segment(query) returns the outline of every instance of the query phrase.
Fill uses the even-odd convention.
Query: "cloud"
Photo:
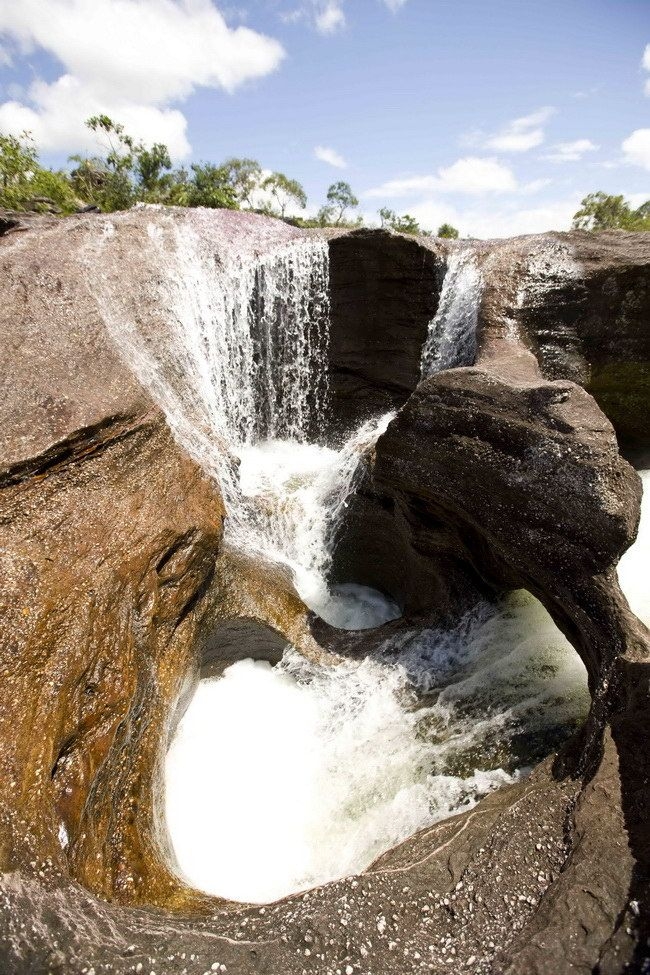
[[[645,48],[642,60],[642,66],[646,71],[650,71],[650,44],[647,44]],[[650,98],[650,78],[646,79],[644,87],[645,94]]]
[[[316,26],[318,31],[325,34],[332,33],[344,27],[345,25],[345,15],[342,8],[338,0],[331,0],[316,14],[315,19]]]
[[[37,141],[46,149],[80,148],[83,137],[83,118],[100,110],[131,126],[132,134],[140,138],[170,139],[170,149],[178,156],[188,152],[184,118],[179,110],[166,108],[170,102],[185,100],[197,87],[212,87],[231,92],[247,81],[264,76],[276,69],[285,55],[279,42],[244,26],[230,28],[212,0],[22,0],[18,3],[0,5],[0,39],[9,39],[26,53],[41,48],[61,62],[66,71],[52,84],[37,80],[28,89],[28,103],[4,103],[0,108],[0,117],[5,125],[14,120],[28,118]]]
[[[347,164],[342,155],[332,148],[323,146],[317,146],[314,150],[314,154],[315,158],[333,167],[343,169],[347,167]]]
[[[551,147],[552,151],[543,156],[544,159],[555,162],[565,162],[578,161],[588,152],[596,151],[599,147],[588,139],[578,139],[568,142],[558,143]]]
[[[300,5],[279,15],[287,23],[297,23],[303,21],[310,22],[321,34],[331,34],[345,27],[346,20],[343,8],[345,0],[304,0]]]
[[[92,115],[104,112],[124,124],[126,130],[149,144],[158,141],[166,144],[174,158],[183,158],[190,152],[190,146],[186,136],[187,121],[181,111],[123,101],[107,101],[98,97],[73,76],[64,75],[51,84],[36,80],[29,88],[28,97],[31,106],[17,101],[9,101],[0,105],[0,130],[15,133],[29,131],[41,149],[56,151],[74,150],[96,152],[98,147],[98,137],[85,127],[84,120]]]
[[[625,160],[628,163],[640,166],[645,169],[650,170],[650,128],[636,129],[628,138],[624,140],[621,147],[623,151]]]
[[[460,159],[448,167],[441,167],[435,175],[427,175],[389,181],[366,192],[365,197],[400,197],[423,192],[434,191],[445,193],[475,194],[512,192],[517,189],[517,182],[510,168],[502,164],[497,159],[468,156]]]
[[[485,147],[504,152],[525,152],[542,144],[545,138],[543,125],[557,111],[551,107],[544,107],[528,115],[517,118],[511,121],[500,130],[484,139],[483,143]]]
[[[287,23],[309,22],[322,34],[333,34],[346,26],[346,20],[344,8],[346,0],[303,0],[300,4],[279,15]],[[378,0],[394,14],[406,4],[407,0]]]
[[[449,222],[458,229],[463,237],[470,236],[485,239],[496,237],[507,237],[530,233],[538,233],[550,230],[561,230],[570,228],[573,215],[580,206],[580,195],[555,200],[535,207],[522,207],[517,204],[502,205],[496,210],[481,205],[464,208],[455,207],[446,202],[433,199],[426,200],[409,207],[409,211],[423,227],[435,231],[444,222]]]

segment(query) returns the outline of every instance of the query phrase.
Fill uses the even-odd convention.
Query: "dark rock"
[[[367,418],[400,407],[420,380],[420,358],[429,323],[435,314],[444,270],[444,254],[411,238],[381,230],[359,230],[330,238],[331,331],[330,336],[330,383],[334,424],[338,430],[348,430]]]

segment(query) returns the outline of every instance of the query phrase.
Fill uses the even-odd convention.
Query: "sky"
[[[379,223],[377,211],[382,205],[414,216],[429,230],[448,220],[465,236],[492,237],[568,227],[581,199],[589,192],[623,193],[634,206],[650,198],[650,0],[0,0],[0,133],[31,131],[47,164],[64,166],[70,153],[98,150],[94,137],[82,124],[87,117],[103,111],[144,142],[165,141],[176,162],[219,161],[232,155],[257,158],[265,169],[282,171],[301,182],[309,197],[308,215],[317,211],[332,181],[349,181],[366,222]]]

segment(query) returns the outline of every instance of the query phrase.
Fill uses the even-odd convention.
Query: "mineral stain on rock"
[[[619,452],[648,449],[649,244],[644,234],[554,234],[475,244],[480,281],[475,362],[421,379],[421,354],[455,244],[378,232],[331,235],[328,242],[330,330],[324,346],[331,393],[320,427],[333,439],[387,409],[397,413],[374,444],[365,447],[337,525],[329,570],[333,581],[361,583],[392,596],[403,616],[379,629],[345,635],[310,612],[284,567],[231,546],[236,466],[228,443],[214,436],[198,393],[171,416],[167,392],[180,388],[150,352],[159,327],[172,333],[188,307],[161,303],[161,252],[172,265],[177,240],[199,241],[224,280],[241,266],[301,247],[310,236],[275,220],[235,212],[144,209],[107,218],[91,214],[14,228],[0,240],[3,375],[0,522],[2,542],[0,665],[0,968],[8,973],[324,973],[641,971],[648,954],[648,630],[631,612],[616,580],[616,563],[637,534],[640,479]],[[342,656],[376,649],[379,632],[396,633],[423,620],[449,626],[480,600],[497,600],[522,587],[538,598],[585,662],[592,704],[585,725],[526,778],[490,794],[469,810],[432,825],[381,856],[365,872],[261,907],[227,902],[190,888],[177,871],[162,811],[163,765],[170,738],[202,671],[268,642],[273,660],[289,642],[316,666],[336,666]],[[139,361],[124,355],[115,321],[107,320],[106,295],[119,284],[122,320],[137,330]]]

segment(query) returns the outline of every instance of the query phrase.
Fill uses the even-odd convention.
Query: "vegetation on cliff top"
[[[348,183],[340,180],[329,187],[325,203],[314,218],[295,216],[295,211],[307,209],[307,196],[300,182],[282,173],[265,171],[254,159],[231,157],[218,165],[204,162],[174,168],[167,146],[161,143],[146,146],[126,133],[123,126],[104,115],[90,117],[86,124],[104,143],[104,154],[95,156],[76,155],[71,157],[69,170],[47,168],[40,163],[36,147],[29,133],[18,136],[0,134],[0,207],[12,210],[65,214],[91,209],[107,212],[127,209],[137,203],[156,203],[176,206],[245,209],[280,218],[300,227],[355,227],[364,225],[363,216],[354,214],[360,203]],[[614,196],[598,191],[585,197],[573,219],[574,228],[595,231],[611,229],[650,230],[650,199],[635,209],[621,196]],[[406,234],[432,236],[431,231],[421,227],[415,217],[382,207],[378,212],[382,227]],[[437,237],[458,238],[458,229],[444,222],[436,231]]]
[[[92,116],[86,124],[98,136],[104,147],[104,154],[93,156],[75,155],[70,158],[70,169],[53,170],[42,165],[30,134],[26,132],[18,137],[0,133],[0,206],[11,210],[66,214],[91,209],[107,212],[127,209],[137,203],[154,203],[177,206],[246,209],[280,218],[300,227],[355,227],[364,225],[363,217],[355,214],[360,202],[347,182],[339,181],[329,187],[325,202],[314,217],[295,216],[294,212],[307,209],[307,197],[301,183],[283,173],[266,171],[255,159],[231,157],[218,165],[204,162],[174,168],[167,146],[161,143],[146,146],[132,138],[121,125],[105,115]],[[382,225],[403,233],[430,235],[412,216],[383,208],[379,212]],[[438,232],[439,236],[458,237],[458,230],[445,223]]]

